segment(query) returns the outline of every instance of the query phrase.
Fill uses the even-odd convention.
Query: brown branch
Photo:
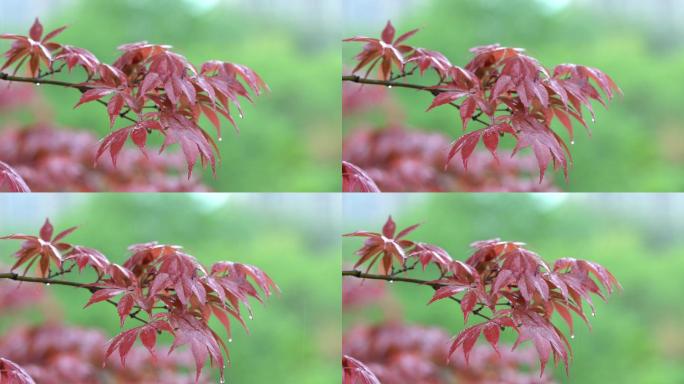
[[[92,87],[81,84],[65,82],[63,81],[48,79],[14,76],[10,75],[0,71],[0,80],[18,82],[31,83],[39,85],[45,84],[65,87],[70,88],[77,89],[82,92],[85,92],[92,88]]]
[[[95,287],[88,284],[80,283],[66,280],[50,278],[33,277],[29,276],[23,276],[13,272],[8,272],[6,273],[0,273],[0,279],[6,279],[24,282],[39,283],[47,285],[60,285],[87,289],[92,293],[93,293],[104,288]],[[149,323],[144,319],[137,316],[137,312],[131,312],[128,316],[146,324]],[[118,307],[118,303],[112,300],[107,300],[107,302]]]
[[[3,80],[13,82],[17,82],[30,83],[38,85],[45,84],[77,89],[82,93],[94,88],[93,87],[86,85],[76,83],[72,83],[56,80],[41,78],[43,76],[59,72],[59,70],[52,72],[48,72],[36,78],[15,76],[0,72],[0,80]],[[118,114],[120,115],[118,116],[134,123],[138,122],[129,116],[128,115],[129,110]],[[99,99],[97,101],[106,107],[109,104]]]
[[[356,75],[342,75],[342,81],[347,81],[362,84],[376,85],[388,87],[394,87],[405,88],[429,92],[435,97],[441,93],[448,92],[448,90],[404,82],[400,82],[392,80],[383,80],[363,78],[363,77]],[[478,122],[489,127],[490,124],[484,120],[480,119],[481,113],[471,117],[471,120]],[[461,105],[451,102],[450,105],[460,110]]]
[[[428,286],[436,290],[445,286],[448,284],[439,283],[434,281],[423,280],[412,278],[403,277],[391,275],[384,275],[364,273],[364,272],[357,270],[342,270],[342,276],[349,276],[363,279],[382,280],[392,282],[403,282],[426,286]],[[491,318],[481,313],[483,306],[470,312],[475,315],[483,318],[487,320],[491,320]],[[462,303],[460,299],[451,296],[450,299],[458,303]]]

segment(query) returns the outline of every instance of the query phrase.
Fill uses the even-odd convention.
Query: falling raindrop
[[[574,339],[575,337],[575,336],[573,333],[571,336],[571,339]]]

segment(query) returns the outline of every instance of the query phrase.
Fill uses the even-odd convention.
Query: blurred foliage
[[[415,223],[424,223],[408,238],[428,242],[444,247],[456,259],[464,260],[471,254],[467,245],[474,241],[498,237],[507,240],[527,242],[529,248],[550,262],[562,257],[574,257],[596,261],[609,269],[624,287],[624,292],[616,294],[605,303],[596,298],[596,317],[589,316],[592,327],[591,332],[579,318],[575,318],[575,339],[570,341],[575,355],[567,378],[562,368],[556,369],[555,376],[561,383],[669,383],[684,382],[684,369],[680,363],[684,358],[684,334],[681,321],[684,311],[681,295],[683,287],[681,273],[684,269],[684,241],[680,235],[683,228],[684,196],[662,195],[564,195],[439,194],[435,195],[418,194],[410,196],[399,195],[381,200],[372,196],[345,196],[344,233],[359,230],[379,230],[389,214],[393,214],[399,229]],[[463,329],[463,318],[459,308],[446,300],[426,306],[432,294],[431,289],[396,283],[388,286],[392,299],[384,299],[384,308],[396,306],[386,314],[377,306],[343,315],[343,329],[357,322],[379,321],[386,316],[403,316],[407,322],[444,327],[454,335]],[[348,264],[355,260],[353,253],[362,243],[357,239],[344,239],[343,244],[343,262]],[[509,343],[515,339],[512,331],[501,334]],[[434,278],[434,271],[415,275],[424,278]],[[563,331],[567,329],[561,321],[557,321]],[[475,324],[477,319],[471,318],[468,324]]]
[[[591,125],[593,136],[587,136],[581,126],[576,127],[575,144],[570,148],[575,162],[566,185],[561,172],[555,175],[558,187],[570,191],[681,191],[684,187],[684,175],[681,171],[684,160],[684,142],[681,138],[684,127],[684,112],[680,106],[684,101],[684,93],[681,86],[684,82],[684,51],[679,44],[668,50],[662,46],[673,39],[658,43],[658,31],[618,18],[612,13],[592,12],[591,4],[584,7],[573,4],[556,12],[541,5],[542,1],[524,0],[433,0],[393,21],[399,33],[421,27],[420,32],[410,40],[411,44],[443,52],[455,65],[465,65],[472,56],[468,51],[471,47],[494,43],[523,48],[549,68],[562,63],[578,63],[599,68],[612,76],[625,93],[624,98],[617,97],[606,110],[596,103],[596,122]],[[402,101],[402,112],[411,126],[443,132],[454,138],[462,134],[458,111],[447,108],[424,112],[431,101],[431,95],[407,90],[395,90],[394,94]],[[378,36],[384,24],[360,25],[352,19],[345,21],[343,32],[345,37],[362,34]],[[343,47],[343,63],[348,66],[361,46],[347,42]],[[343,123],[345,135],[358,124],[358,120]],[[373,115],[374,121],[390,120],[394,118]],[[567,138],[567,133],[557,124],[562,137]],[[512,140],[503,142],[512,147]],[[363,7],[355,12],[363,13]]]
[[[102,61],[110,63],[119,55],[115,48],[122,44],[144,40],[170,45],[197,66],[211,59],[240,63],[253,68],[270,86],[271,92],[255,99],[255,105],[244,104],[245,117],[237,121],[241,133],[236,134],[228,122],[224,122],[224,139],[219,146],[223,160],[214,179],[210,170],[203,170],[205,182],[217,191],[340,191],[339,165],[340,153],[340,91],[336,80],[339,73],[339,47],[337,26],[329,25],[327,31],[319,31],[310,26],[288,22],[287,17],[275,18],[266,14],[265,10],[242,10],[239,3],[223,1],[201,13],[186,1],[175,0],[111,1],[92,1],[76,1],[70,6],[49,6],[47,10],[37,15],[48,30],[67,24],[69,28],[59,36],[59,42],[89,49]],[[98,105],[85,105],[73,111],[80,94],[58,87],[42,87],[55,112],[54,119],[61,125],[93,130],[102,138],[109,130],[105,109]],[[80,82],[85,78],[79,69],[65,78]],[[2,32],[26,33],[30,24],[15,30]],[[8,44],[2,40],[0,47],[4,52]],[[204,126],[213,129],[207,119]],[[126,126],[122,120],[116,127]]]
[[[248,322],[249,336],[235,321],[230,349],[232,366],[226,370],[227,382],[244,383],[248,382],[311,383],[335,382],[339,378],[340,332],[340,281],[330,277],[338,274],[340,245],[337,211],[332,209],[339,203],[330,195],[230,195],[223,201],[225,195],[195,194],[100,194],[80,197],[47,194],[34,196],[30,199],[0,198],[0,211],[10,212],[9,205],[23,211],[29,206],[36,207],[35,212],[23,217],[3,214],[0,223],[0,233],[36,232],[48,213],[58,230],[74,225],[80,226],[67,240],[100,250],[114,262],[122,263],[127,256],[126,247],[134,243],[152,241],[181,245],[205,265],[222,260],[228,260],[254,264],[268,273],[281,288],[282,294],[273,296],[262,306],[253,301],[254,319]],[[55,286],[49,288],[55,297],[44,316],[36,309],[29,310],[24,317],[4,318],[0,324],[0,332],[7,331],[9,323],[46,321],[45,317],[63,319],[68,324],[99,328],[112,336],[120,331],[115,307],[105,304],[82,309],[90,296],[87,291]],[[18,248],[19,242],[2,241],[0,245],[2,264],[11,264],[10,254]],[[67,276],[68,279],[83,281],[95,280],[94,274],[85,271],[83,276]],[[52,214],[41,208],[48,205],[62,207],[61,213]],[[296,215],[282,209],[283,201],[296,208]],[[221,326],[217,321],[213,328],[225,336]],[[135,326],[135,321],[127,321],[125,327]]]

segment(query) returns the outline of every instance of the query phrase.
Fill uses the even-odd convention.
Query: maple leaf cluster
[[[533,368],[535,360],[535,352],[527,347],[514,351],[508,346],[499,348],[498,352],[483,345],[476,345],[473,349],[468,363],[461,355],[447,359],[448,333],[441,328],[410,325],[394,322],[389,322],[370,326],[366,325],[355,326],[343,334],[343,354],[348,359],[352,359],[356,365],[348,364],[349,368],[345,368],[343,358],[343,368],[350,378],[344,384],[374,383],[381,382],[385,384],[417,383],[432,384],[465,383],[476,384],[495,383],[526,384],[531,383],[550,384],[554,382],[548,374]]]
[[[343,144],[343,192],[415,192],[420,191],[433,192],[456,191],[521,192],[552,191],[556,189],[548,178],[539,183],[533,177],[535,162],[532,157],[524,156],[513,157],[508,154],[502,154],[497,162],[486,154],[481,152],[473,153],[469,161],[468,170],[460,163],[445,170],[443,166],[447,153],[443,150],[449,146],[449,140],[444,134],[405,129],[400,123],[377,129],[359,127],[346,138]]]
[[[125,330],[107,343],[105,358],[117,351],[122,365],[126,367],[126,359],[137,338],[155,359],[157,335],[166,332],[174,337],[170,352],[182,345],[188,344],[195,361],[197,381],[207,358],[220,369],[222,381],[225,364],[223,353],[228,354],[228,347],[216,331],[209,327],[210,318],[216,318],[223,325],[231,342],[231,318],[237,321],[247,330],[242,309],[246,308],[250,319],[253,313],[248,298],[253,298],[261,302],[279,289],[267,274],[252,265],[224,261],[213,264],[210,269],[201,264],[195,257],[183,251],[182,247],[153,242],[129,246],[130,257],[121,265],[111,262],[98,250],[65,242],[65,237],[74,231],[74,227],[55,234],[53,226],[47,219],[38,236],[19,234],[5,236],[0,239],[22,240],[21,249],[15,253],[16,261],[11,270],[23,268],[22,275],[26,275],[31,267],[35,265],[37,277],[47,278],[68,272],[77,267],[80,272],[87,267],[92,268],[98,275],[97,281],[84,285],[93,293],[86,307],[99,302],[107,301],[116,306],[121,326],[129,319],[142,320],[142,325]],[[147,315],[147,320],[139,318],[143,314]],[[118,303],[112,300],[118,297]]]
[[[342,169],[343,191],[348,192],[356,191],[361,192],[381,192],[380,190],[373,180],[364,170],[353,164],[346,161],[342,161]]]
[[[30,192],[30,189],[22,177],[18,174],[16,170],[0,160],[0,190],[6,189],[10,192]]]
[[[364,78],[355,78],[350,80],[363,82],[377,64],[379,81],[369,83],[390,86],[401,86],[428,91],[435,96],[428,110],[447,104],[458,109],[464,131],[471,121],[477,121],[486,127],[465,134],[452,143],[445,164],[459,153],[463,164],[467,168],[469,159],[480,140],[496,160],[500,136],[509,135],[517,142],[513,154],[526,147],[531,147],[538,164],[541,181],[550,163],[555,170],[562,169],[566,177],[572,158],[567,144],[550,126],[556,118],[565,128],[573,144],[573,119],[588,129],[583,110],[588,110],[594,120],[592,99],[604,104],[622,91],[609,76],[596,68],[572,64],[561,64],[550,70],[520,49],[492,45],[476,47],[470,50],[475,56],[463,67],[453,65],[442,53],[408,45],[405,41],[418,31],[413,30],[395,38],[395,29],[389,21],[378,39],[362,36],[348,38],[343,41],[365,43],[362,50],[356,57],[358,63],[351,73],[367,68]],[[431,68],[439,77],[437,84],[422,86],[414,84],[396,83],[397,79],[414,75],[417,69],[421,77]]]
[[[170,354],[167,347],[161,348],[154,359],[143,346],[135,346],[128,352],[129,358],[125,367],[118,360],[110,359],[105,367],[101,366],[104,359],[104,346],[107,340],[105,335],[98,330],[62,325],[55,322],[41,325],[13,327],[4,336],[0,337],[0,354],[21,368],[25,374],[24,381],[7,381],[8,383],[23,384],[37,382],[47,384],[77,383],[81,384],[114,383],[142,384],[153,383],[186,384],[194,381],[194,375],[187,371],[193,366],[193,359],[189,351],[178,351]],[[206,384],[213,382],[203,373],[196,382]]]
[[[97,151],[96,160],[109,151],[112,162],[116,165],[118,156],[128,138],[145,154],[148,135],[153,132],[157,132],[165,137],[160,151],[173,144],[179,144],[186,160],[189,177],[198,159],[203,166],[210,165],[214,174],[219,152],[216,142],[208,132],[199,125],[200,116],[205,115],[215,128],[217,137],[221,140],[221,115],[237,129],[232,109],[236,109],[241,117],[240,97],[252,102],[250,91],[257,95],[268,89],[266,83],[251,69],[243,65],[213,60],[203,63],[199,70],[183,56],[172,51],[170,46],[141,42],[123,45],[118,48],[122,53],[112,65],[103,63],[86,49],[56,43],[52,40],[67,27],[62,27],[43,36],[43,25],[36,19],[27,36],[12,34],[0,34],[0,38],[13,40],[11,47],[4,55],[6,60],[0,71],[14,65],[14,75],[28,60],[27,73],[37,83],[47,76],[59,72],[65,67],[70,71],[77,66],[83,68],[87,75],[86,81],[67,85],[84,93],[75,107],[91,102],[99,102],[106,105],[111,128],[118,119],[128,118],[133,124],[124,128],[117,129],[102,140]],[[129,118],[129,113],[136,114],[136,119]]]
[[[343,379],[342,384],[379,384],[381,383],[375,374],[364,364],[351,356],[343,355],[342,360]]]
[[[98,144],[97,138],[91,133],[64,128],[59,128],[50,123],[43,122],[24,126],[9,124],[0,129],[0,162],[5,162],[0,173],[0,191],[25,192],[30,189],[37,192],[72,191],[84,192],[103,191],[128,191],[171,192],[206,191],[208,187],[202,184],[197,176],[186,179],[177,177],[184,165],[183,155],[176,153],[167,154],[163,156],[152,152],[145,156],[138,151],[127,148],[122,149],[115,167],[108,157],[101,161],[99,167],[95,167],[95,154],[93,150]],[[30,85],[23,84],[14,84],[10,87],[0,86],[0,110],[12,111],[17,110],[39,116],[51,113],[51,109]]]
[[[400,274],[421,265],[424,270],[432,264],[439,273],[436,279],[422,283],[434,288],[435,292],[429,304],[439,300],[450,299],[458,302],[466,323],[471,315],[478,315],[487,321],[466,328],[455,337],[449,349],[448,357],[460,349],[467,363],[478,337],[482,334],[495,351],[499,352],[498,343],[501,331],[510,328],[519,335],[513,348],[528,340],[532,341],[539,358],[542,373],[551,354],[555,363],[562,362],[568,371],[571,348],[568,338],[552,321],[552,315],[557,312],[566,323],[573,339],[573,312],[589,325],[583,303],[588,304],[594,317],[595,312],[592,300],[592,293],[605,301],[608,295],[621,288],[614,276],[604,267],[594,262],[570,258],[557,259],[551,266],[536,253],[527,249],[523,243],[503,241],[496,239],[476,242],[470,245],[475,250],[466,261],[454,260],[445,249],[435,245],[410,240],[406,237],[417,228],[418,223],[398,232],[395,223],[390,216],[380,232],[357,231],[343,236],[365,238],[364,244],[356,253],[359,257],[353,268],[366,264],[365,274],[376,265],[380,275],[391,281],[401,279]],[[482,316],[482,310],[489,310],[492,316]],[[356,277],[365,277],[359,272]]]
[[[0,357],[0,382],[6,383],[17,384],[35,384],[35,382],[27,372],[23,368],[12,361],[5,358]]]
[[[92,133],[56,127],[48,123],[40,123],[20,128],[7,127],[0,131],[0,163],[0,181],[0,190],[4,189],[15,192],[38,191],[46,192],[57,191],[76,191],[80,192],[111,191],[184,192],[209,190],[196,176],[186,179],[176,177],[183,166],[183,157],[175,153],[163,156],[150,152],[147,157],[135,150],[124,148],[119,154],[118,162],[116,166],[107,158],[97,167],[93,167],[95,155],[91,149],[97,145],[97,139]]]

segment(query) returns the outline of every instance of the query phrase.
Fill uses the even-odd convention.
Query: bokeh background
[[[208,185],[217,191],[340,191],[339,165],[340,155],[340,88],[337,80],[340,69],[339,17],[341,5],[337,0],[117,0],[3,0],[0,4],[0,33],[26,34],[35,17],[39,17],[48,32],[65,24],[70,26],[58,38],[58,42],[86,48],[104,62],[111,63],[118,55],[117,47],[122,44],[144,40],[172,46],[196,65],[212,59],[240,63],[253,68],[268,84],[273,92],[257,98],[254,106],[244,102],[245,118],[236,120],[241,132],[237,135],[227,121],[224,127],[224,139],[219,146],[223,161],[218,168],[216,179],[212,178],[210,170],[203,170],[203,178]],[[72,110],[79,98],[78,92],[52,87],[41,87],[54,113],[49,117],[60,125],[93,131],[103,138],[109,130],[105,109],[98,105],[86,105]],[[36,116],[19,113],[0,117],[0,126],[12,119],[27,122],[35,120]],[[65,78],[81,82],[85,78],[79,69]],[[4,52],[9,46],[8,40],[0,40],[0,51]],[[207,120],[202,126],[213,128]]]
[[[130,244],[151,241],[181,245],[205,265],[224,259],[256,265],[270,275],[282,290],[282,294],[272,296],[263,306],[253,301],[254,319],[248,320],[249,336],[234,322],[233,342],[229,344],[232,366],[226,369],[226,382],[231,383],[331,383],[339,380],[340,330],[339,228],[340,202],[334,196],[301,194],[163,194],[70,194],[10,195],[0,195],[0,234],[36,233],[46,217],[50,217],[57,231],[77,224],[80,228],[67,238],[70,242],[99,249],[113,261],[121,263],[128,257],[126,249]],[[67,324],[101,329],[112,337],[120,331],[115,308],[105,303],[82,309],[90,296],[87,291],[57,286],[45,287],[55,298],[47,303],[47,314],[35,307],[22,315],[0,316],[0,335],[12,325],[60,320]],[[6,270],[13,260],[11,254],[19,248],[19,241],[1,241],[0,246],[0,261]],[[88,271],[67,278],[86,282],[95,280],[95,276]],[[213,328],[225,335],[220,323],[216,322]]]
[[[611,296],[606,304],[596,298],[596,318],[589,317],[593,328],[590,332],[579,317],[575,319],[575,338],[570,342],[575,355],[567,378],[562,367],[553,373],[559,383],[684,383],[684,325],[684,305],[680,297],[684,287],[681,275],[684,270],[684,196],[665,194],[436,194],[386,195],[381,198],[359,194],[346,194],[343,205],[343,231],[380,230],[388,215],[393,215],[399,229],[418,223],[423,223],[408,239],[436,244],[444,248],[456,259],[465,260],[470,254],[469,244],[474,241],[499,237],[504,240],[521,241],[550,262],[562,257],[573,257],[596,261],[609,269],[624,287],[624,291]],[[463,329],[463,317],[459,308],[447,300],[425,306],[432,294],[431,290],[407,284],[384,284],[390,296],[364,309],[344,312],[343,329],[359,323],[378,322],[388,317],[403,318],[406,323],[442,327],[454,335]],[[343,262],[350,266],[356,259],[353,252],[363,244],[359,238],[343,239]],[[419,278],[434,278],[434,273],[413,273]],[[513,342],[512,332],[504,332],[507,341]],[[567,330],[561,319],[559,328]]]
[[[613,77],[625,93],[624,98],[615,98],[606,111],[596,103],[597,115],[592,137],[587,136],[581,126],[576,127],[575,144],[571,149],[575,162],[566,185],[561,172],[555,175],[557,186],[566,191],[681,191],[684,187],[684,139],[684,110],[680,107],[684,101],[684,27],[681,21],[684,16],[684,2],[671,0],[645,1],[633,0],[418,0],[345,0],[343,12],[343,36],[365,35],[378,36],[389,18],[400,33],[415,28],[422,30],[408,42],[413,45],[443,52],[454,64],[463,66],[471,59],[468,48],[494,43],[526,49],[529,54],[548,66],[564,63],[576,63],[600,68]],[[453,138],[461,135],[460,117],[455,109],[440,108],[424,113],[431,100],[430,94],[397,89],[390,93],[401,101],[401,111],[410,127],[444,133]],[[354,57],[361,47],[360,43],[344,43],[343,48],[343,64],[350,68]],[[364,119],[380,124],[393,118],[380,114],[370,114]],[[359,123],[358,119],[343,122],[343,135],[348,135]],[[512,148],[512,141],[506,141],[508,148]]]

